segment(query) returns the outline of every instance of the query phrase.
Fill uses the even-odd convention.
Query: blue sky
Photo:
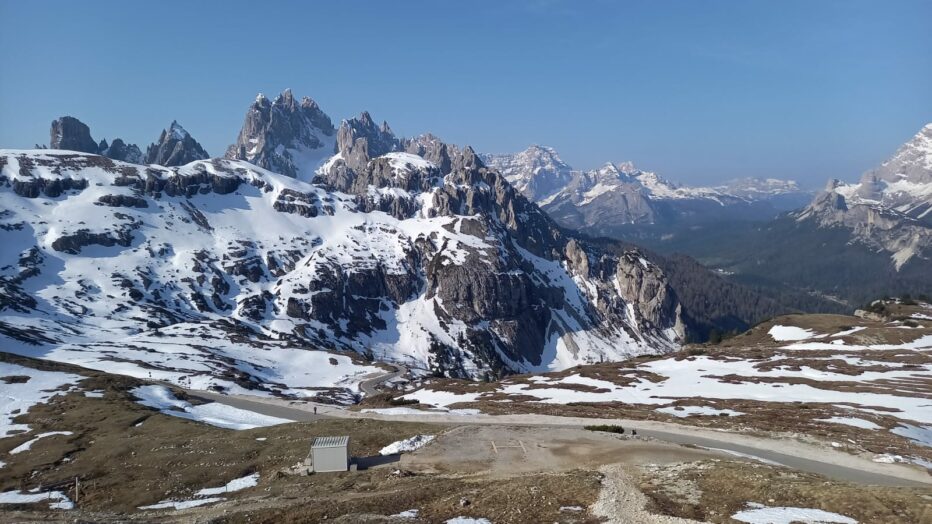
[[[121,137],[144,147],[176,118],[215,156],[235,139],[246,109],[258,91],[273,95],[290,86],[297,96],[311,95],[336,122],[366,109],[406,137],[430,130],[447,140],[488,152],[517,151],[534,142],[554,146],[573,167],[590,168],[607,161],[629,160],[681,183],[706,183],[742,176],[793,178],[816,187],[831,177],[851,179],[880,162],[932,118],[932,1],[688,1],[596,2],[545,0],[522,2],[250,2],[228,1],[93,2],[0,0],[0,146],[20,148],[47,142],[49,121],[67,113],[89,124],[95,139]]]

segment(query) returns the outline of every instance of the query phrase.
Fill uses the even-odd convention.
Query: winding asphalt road
[[[377,387],[382,384],[388,381],[404,375],[409,371],[405,366],[398,364],[387,364],[388,366],[392,367],[396,370],[394,371],[361,381],[359,385],[361,392],[368,396],[377,395],[378,393]]]

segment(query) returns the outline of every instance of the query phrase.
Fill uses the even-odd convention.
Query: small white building
[[[309,465],[313,467],[313,472],[329,472],[348,471],[350,467],[350,457],[348,452],[349,436],[331,436],[329,437],[316,437],[311,447],[311,451],[308,459]]]

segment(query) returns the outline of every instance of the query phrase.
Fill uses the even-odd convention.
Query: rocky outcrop
[[[404,150],[408,153],[416,155],[421,157],[435,166],[440,170],[441,174],[446,175],[451,171],[453,166],[452,160],[461,154],[458,148],[454,145],[445,143],[437,137],[428,133],[404,141]]]
[[[244,160],[274,172],[297,178],[310,179],[321,162],[334,153],[335,129],[330,119],[312,99],[305,97],[298,103],[288,88],[272,101],[260,94],[248,110],[236,142],[228,148],[225,158]]]
[[[394,135],[387,123],[383,122],[381,126],[377,126],[368,112],[362,112],[359,117],[343,121],[337,133],[336,151],[342,161],[348,168],[358,171],[364,170],[371,159],[391,152],[398,152],[403,150],[402,142]]]
[[[135,144],[127,144],[120,138],[115,139],[110,145],[105,138],[98,143],[92,138],[88,125],[73,117],[65,116],[53,121],[51,125],[49,148],[74,151],[101,155],[116,160],[137,164],[143,162],[143,154]]]
[[[339,155],[326,171],[319,172],[316,182],[331,190],[353,194],[362,211],[382,210],[401,220],[419,217],[459,217],[454,230],[484,246],[476,249],[463,248],[453,263],[442,247],[415,243],[407,258],[407,274],[423,274],[424,297],[444,305],[435,312],[445,324],[464,326],[461,343],[455,348],[438,345],[435,352],[436,364],[448,374],[459,376],[469,367],[458,352],[465,348],[480,364],[498,373],[508,368],[507,362],[527,362],[532,366],[542,365],[542,348],[558,340],[579,352],[577,331],[593,331],[608,339],[618,336],[644,340],[660,346],[683,337],[684,331],[676,298],[657,265],[631,267],[630,260],[645,260],[636,254],[624,257],[598,252],[596,269],[588,262],[594,247],[564,234],[549,217],[520,193],[498,171],[487,168],[472,148],[454,148],[431,136],[402,142],[390,135],[386,125],[376,127],[367,113],[353,125],[343,125],[338,139]],[[310,284],[316,307],[304,305],[301,298],[293,298],[288,309],[300,317],[318,310],[332,311],[348,297],[324,290],[343,289],[349,284],[331,280],[340,273],[332,266],[321,273],[330,276],[322,284]],[[356,312],[369,323],[380,323],[380,305],[363,301]],[[560,273],[565,265],[571,273],[538,277],[544,266]],[[588,283],[582,298],[573,279]],[[629,301],[646,300],[632,309],[632,318],[626,305]],[[420,286],[411,284],[399,288],[402,295]],[[624,294],[620,296],[615,282],[624,282]],[[407,153],[394,152],[403,143]],[[439,161],[443,169],[425,158]],[[383,154],[370,159],[374,151]]]
[[[162,131],[157,141],[148,147],[145,157],[145,163],[166,166],[181,166],[197,160],[201,160],[209,158],[208,154],[201,146],[177,121],[173,121],[168,129]]]
[[[54,149],[61,149],[96,154],[99,152],[98,145],[91,136],[89,127],[79,120],[70,116],[65,116],[53,121],[51,125],[49,148]]]
[[[118,138],[108,145],[106,140],[102,140],[99,146],[99,154],[115,160],[136,164],[141,164],[144,160],[143,152],[134,144],[126,144],[122,139]]]

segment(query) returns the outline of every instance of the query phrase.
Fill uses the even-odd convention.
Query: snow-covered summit
[[[534,200],[540,200],[560,190],[570,181],[572,169],[562,160],[553,148],[539,145],[533,145],[518,154],[481,155],[483,162],[490,167],[499,170],[512,185],[526,196]]]
[[[564,226],[575,228],[595,228],[600,231],[627,224],[653,224],[659,221],[677,220],[680,215],[693,221],[721,217],[735,208],[734,214],[769,218],[781,210],[798,208],[810,197],[792,181],[747,179],[715,187],[696,187],[677,184],[664,178],[657,173],[640,169],[629,161],[619,163],[607,162],[598,168],[586,171],[575,170],[561,160],[554,148],[534,145],[522,152],[510,155],[482,155],[486,164],[501,171],[518,190],[541,206]]]
[[[190,135],[178,122],[173,120],[170,126],[170,133],[172,137],[177,140],[183,140]]]
[[[209,158],[209,154],[204,149],[177,121],[173,120],[169,127],[162,131],[157,141],[148,147],[145,158],[145,163],[166,166],[180,166],[195,161]]]
[[[825,189],[804,209],[795,215],[798,221],[813,220],[822,227],[844,227],[850,230],[854,241],[865,244],[872,248],[890,253],[893,266],[898,270],[914,257],[926,258],[932,255],[932,125],[926,125],[911,139],[897,149],[893,156],[876,168],[866,172],[857,183],[846,183],[836,180],[830,180]]]
[[[719,206],[737,203],[744,205],[788,194],[804,194],[794,181],[748,178],[713,187],[696,187],[677,184],[664,178],[657,173],[638,169],[633,162],[628,161],[619,163],[607,162],[598,168],[587,171],[577,171],[562,161],[556,151],[550,147],[534,145],[522,152],[510,155],[483,155],[483,160],[489,165],[500,170],[513,185],[528,197],[545,206],[564,206],[568,201],[579,207],[594,205],[611,200],[614,205],[619,204],[612,192],[623,194],[628,198],[643,198],[649,201],[706,201]],[[653,213],[645,213],[638,216],[652,221]]]

